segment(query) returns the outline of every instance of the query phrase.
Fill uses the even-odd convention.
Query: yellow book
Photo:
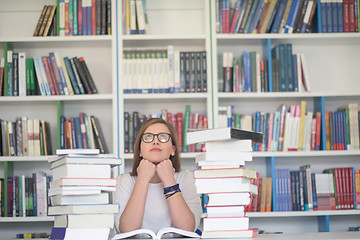
[[[299,134],[298,133],[299,138],[298,145],[298,151],[302,151],[304,150],[303,145],[304,130],[304,126],[306,110],[306,101],[301,101],[300,119]]]
[[[329,111],[327,110],[325,110],[325,119],[326,135],[326,150],[331,150],[330,141],[330,130],[329,115]]]

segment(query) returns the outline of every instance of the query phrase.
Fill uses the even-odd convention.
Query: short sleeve
[[[200,223],[201,218],[202,210],[200,195],[200,194],[197,193],[196,189],[195,182],[192,171],[183,171],[179,173],[178,180],[179,185],[184,199],[188,206],[192,212],[195,218],[195,229],[193,230],[196,230]]]
[[[118,233],[119,231],[119,227],[120,217],[123,212],[130,197],[134,187],[135,181],[134,177],[131,177],[129,173],[125,173],[127,174],[122,174],[118,176],[116,185],[116,189],[114,193],[113,194],[113,203],[119,205],[119,213],[115,214],[115,226]]]

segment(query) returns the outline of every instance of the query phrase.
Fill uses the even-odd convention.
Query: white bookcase
[[[84,56],[99,92],[95,95],[65,96],[54,96],[0,97],[0,118],[13,121],[18,115],[47,120],[51,127],[52,147],[55,151],[57,144],[57,121],[59,113],[68,117],[77,116],[80,111],[94,115],[99,118],[110,153],[121,156],[124,164],[118,169],[118,173],[131,170],[132,154],[124,154],[124,111],[132,112],[137,111],[144,114],[160,113],[163,107],[174,113],[185,111],[185,104],[191,104],[191,111],[207,115],[210,128],[218,126],[217,112],[219,106],[233,104],[237,113],[251,114],[257,111],[273,112],[283,103],[290,105],[306,99],[308,111],[317,109],[320,102],[327,110],[334,111],[339,107],[351,102],[360,103],[360,84],[358,70],[360,59],[360,33],[292,34],[287,35],[273,34],[215,34],[215,0],[147,0],[146,8],[150,33],[143,35],[123,35],[122,24],[122,1],[112,0],[112,29],[114,33],[110,36],[31,37],[44,4],[55,4],[56,0],[38,1],[1,1],[0,20],[0,55],[4,55],[3,45],[6,41],[16,51],[25,51],[27,56],[46,55],[51,51],[57,51],[62,56]],[[308,65],[312,92],[270,93],[218,93],[218,78],[220,71],[217,56],[228,50],[239,55],[243,50],[260,52],[262,56],[267,54],[269,48],[279,43],[293,43],[293,52],[305,54]],[[160,94],[123,94],[122,50],[129,48],[163,48],[173,44],[174,50],[185,51],[207,51],[207,67],[208,91],[204,93]],[[331,211],[249,213],[251,227],[256,227],[271,232],[298,233],[328,230],[332,232],[343,231],[359,222],[359,212],[355,210]],[[360,151],[316,151],[312,152],[255,152],[253,161],[246,166],[256,169],[263,176],[273,176],[274,168],[289,168],[296,171],[301,165],[310,164],[313,172],[320,172],[325,168],[349,166],[359,168]],[[49,232],[53,219],[49,218],[0,218],[1,237],[10,238],[21,232]],[[32,171],[49,169],[46,160],[23,157],[10,158],[0,157],[0,170],[4,167],[2,162],[13,162],[15,174],[27,174],[28,169]],[[193,169],[195,153],[182,153],[183,169]],[[4,172],[0,171],[1,178]]]
[[[1,1],[0,22],[0,56],[4,56],[4,46],[6,42],[14,52],[25,52],[27,57],[48,55],[52,50],[58,52],[60,57],[84,57],[99,93],[91,95],[78,95],[7,97],[0,97],[0,118],[9,121],[15,121],[16,117],[23,116],[30,118],[36,118],[48,121],[50,125],[51,140],[53,155],[58,145],[58,117],[63,114],[66,118],[78,117],[80,112],[85,112],[88,116],[93,115],[98,118],[110,153],[118,156],[118,121],[117,91],[118,87],[117,76],[116,48],[117,44],[116,39],[116,1],[112,0],[112,35],[51,37],[33,37],[32,35],[44,5],[57,5],[57,0],[32,1],[20,0],[18,1]],[[53,217],[0,217],[1,239],[15,238],[17,233],[50,233],[53,222]],[[52,175],[46,157],[0,157],[0,178],[4,178],[4,164],[12,165],[14,176],[24,175],[29,176],[34,172],[42,170]]]

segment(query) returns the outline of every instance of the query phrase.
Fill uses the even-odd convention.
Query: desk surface
[[[360,232],[322,232],[320,233],[312,233],[290,234],[261,234],[257,237],[252,239],[265,240],[360,240]]]

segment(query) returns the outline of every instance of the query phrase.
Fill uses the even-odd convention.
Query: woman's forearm
[[[142,180],[138,178],[135,184],[133,191],[125,208],[120,218],[119,227],[120,232],[126,232],[141,228],[142,224],[147,194],[148,186],[148,182]]]
[[[172,221],[174,227],[185,230],[190,231],[194,231],[195,229],[195,217],[186,203],[182,195],[178,195],[180,196],[177,196],[167,200],[168,201],[170,213]]]

